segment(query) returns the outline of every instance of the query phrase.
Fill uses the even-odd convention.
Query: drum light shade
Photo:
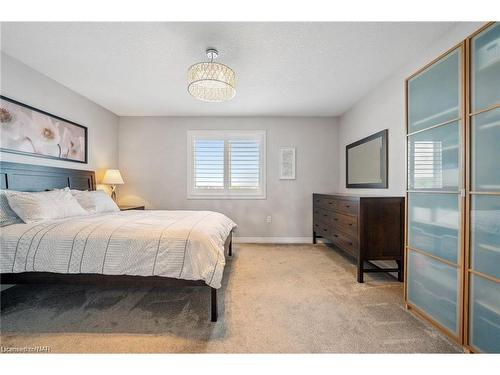
[[[197,99],[209,102],[222,102],[230,100],[236,95],[235,82],[235,74],[233,70],[225,65],[211,61],[209,62],[203,62],[192,65],[188,70],[188,92]],[[213,60],[217,55],[217,51],[213,50],[207,50],[207,55]]]

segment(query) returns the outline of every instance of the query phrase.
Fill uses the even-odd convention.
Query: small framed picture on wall
[[[280,180],[292,180],[296,179],[296,151],[295,147],[280,147]]]

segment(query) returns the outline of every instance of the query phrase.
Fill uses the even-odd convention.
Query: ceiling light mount
[[[205,55],[211,60],[208,62],[202,62],[192,65],[188,70],[188,92],[198,100],[210,102],[222,102],[230,100],[236,95],[235,82],[235,73],[231,68],[223,64],[212,61],[217,58],[220,53],[214,48],[208,48]]]
[[[213,48],[208,48],[206,51],[206,55],[211,61],[215,60],[218,56],[219,54],[217,50]]]

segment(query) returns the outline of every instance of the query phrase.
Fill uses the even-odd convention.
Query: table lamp
[[[112,199],[116,202],[116,185],[120,184],[124,184],[120,171],[117,169],[108,169],[105,173],[103,180],[102,179],[102,184],[106,184],[111,185],[111,195]]]

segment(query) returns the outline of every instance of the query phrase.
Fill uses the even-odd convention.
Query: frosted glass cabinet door
[[[408,280],[407,284],[408,292],[408,300],[457,335],[458,307],[458,271],[457,269],[425,255],[409,250],[408,253]]]
[[[473,269],[482,273],[490,275],[500,279],[500,196],[481,195],[472,197],[471,222],[471,265]]]
[[[471,344],[483,352],[490,353],[500,353],[500,284],[472,274],[471,282],[470,335]]]
[[[457,194],[408,193],[408,240],[409,246],[416,249],[425,251],[454,263],[458,263],[459,244],[459,198]]]
[[[471,128],[472,141],[471,144],[472,148],[471,152],[472,164],[471,177],[472,175],[472,189],[475,191],[500,191],[500,167],[499,163],[500,159],[500,107],[498,109],[487,111],[472,117]]]
[[[459,121],[421,132],[408,137],[408,181],[410,190],[426,189],[433,190],[450,190],[458,192],[459,182]]]
[[[430,127],[450,120],[457,119],[460,113],[461,75],[461,50],[457,49],[429,68],[410,80],[408,84],[408,133],[410,133]]]
[[[472,111],[475,112],[479,110],[487,108],[500,103],[500,23],[497,22],[492,26],[481,33],[472,40],[472,86]]]

